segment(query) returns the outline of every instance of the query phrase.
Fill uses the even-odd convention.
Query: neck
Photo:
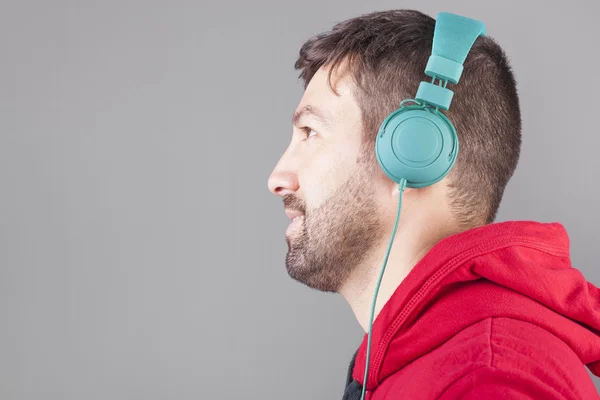
[[[428,251],[439,241],[454,232],[446,226],[439,225],[440,215],[425,215],[419,218],[413,215],[409,221],[399,221],[394,240],[387,262],[384,274],[379,288],[373,321],[401,283]],[[391,236],[393,224],[386,239],[372,251],[370,256],[361,267],[356,269],[356,274],[349,279],[339,291],[351,307],[359,323],[365,332],[369,332],[369,327],[373,298]]]

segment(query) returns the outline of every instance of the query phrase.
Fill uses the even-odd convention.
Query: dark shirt
[[[348,369],[345,388],[342,400],[360,400],[362,393],[362,387],[359,382],[353,379],[352,375],[358,351],[357,349],[351,361]]]

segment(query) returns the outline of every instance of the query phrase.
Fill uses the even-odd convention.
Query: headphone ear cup
[[[445,115],[430,107],[422,108],[403,107],[390,114],[381,125],[376,140],[376,154],[379,165],[391,180],[397,183],[403,178],[407,180],[406,186],[412,188],[419,188],[431,185],[439,181],[446,176],[455,163],[459,148],[458,139],[455,128]]]

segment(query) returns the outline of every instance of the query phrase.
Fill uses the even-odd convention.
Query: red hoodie
[[[417,264],[396,290],[375,320],[372,329],[369,376],[368,374],[366,400],[424,399],[600,399],[585,366],[596,376],[600,376],[600,290],[585,279],[581,272],[571,266],[569,255],[569,239],[565,228],[560,223],[542,223],[530,221],[510,221],[490,224],[447,237],[435,245]],[[367,334],[357,352],[352,377],[362,385],[365,369]]]

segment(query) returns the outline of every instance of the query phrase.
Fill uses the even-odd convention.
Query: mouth
[[[286,234],[288,234],[293,231],[297,229],[297,227],[301,225],[304,217],[304,215],[299,215],[297,216],[292,218],[292,219],[286,230]]]
[[[295,219],[304,215],[302,212],[295,210],[285,210],[285,214],[292,220],[296,220]]]

